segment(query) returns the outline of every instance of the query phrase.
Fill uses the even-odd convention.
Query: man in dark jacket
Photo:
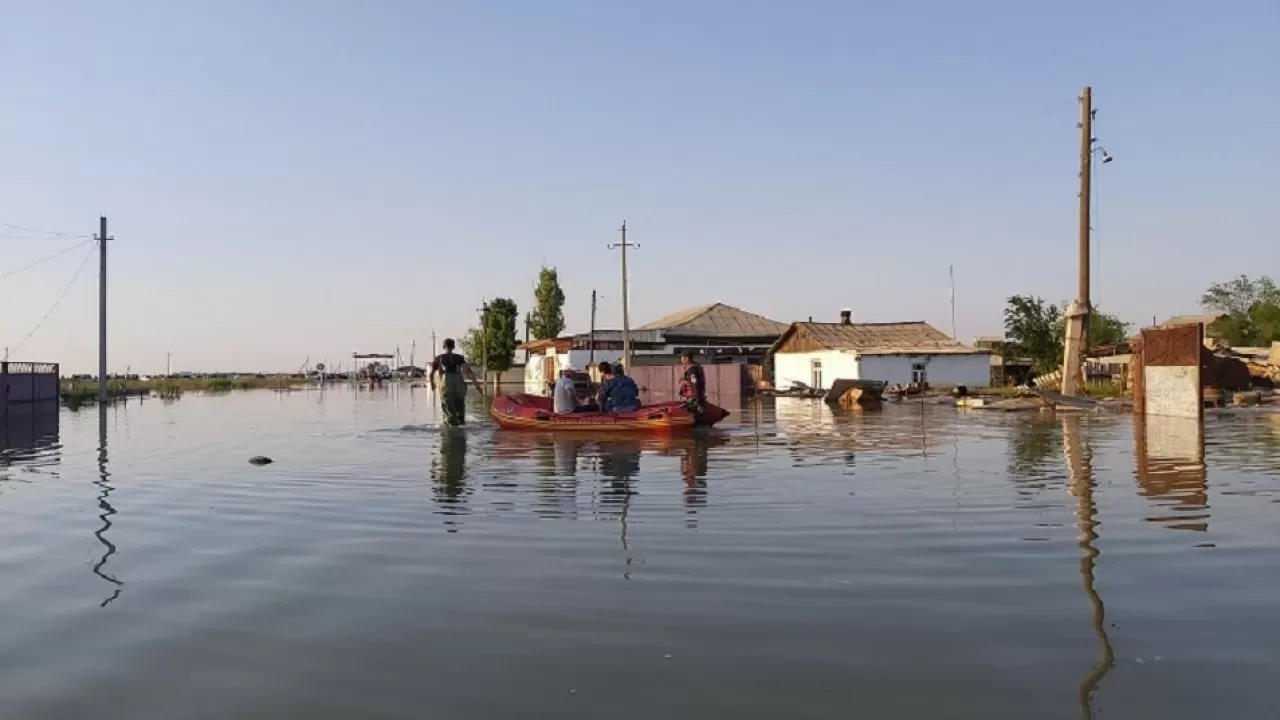
[[[599,366],[600,375],[603,379],[598,394],[598,404],[601,412],[629,412],[639,409],[639,392],[638,387],[633,380],[624,374],[620,364],[615,367],[606,362],[601,362]]]

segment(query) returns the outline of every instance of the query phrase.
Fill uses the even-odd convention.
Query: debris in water
[[[665,654],[664,657],[664,659],[670,659],[674,656],[671,654]]]
[[[255,456],[249,459],[249,463],[256,466],[261,466],[273,463],[274,462],[271,458],[264,456]]]

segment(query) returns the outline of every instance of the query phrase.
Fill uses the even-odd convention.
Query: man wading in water
[[[443,378],[443,390],[441,395],[446,424],[456,426],[465,425],[465,404],[467,389],[463,374],[475,385],[483,397],[484,393],[472,371],[462,355],[454,353],[455,343],[453,339],[447,338],[443,341],[444,352],[434,358],[429,375],[429,383],[433,391],[437,389],[435,377],[438,372]]]

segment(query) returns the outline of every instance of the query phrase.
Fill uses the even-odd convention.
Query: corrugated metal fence
[[[747,366],[742,364],[703,365],[707,386],[709,401],[725,407],[738,407],[741,403],[742,396],[749,381]],[[680,383],[683,377],[683,367],[678,365],[652,366],[634,366],[630,373],[641,390],[643,400],[647,402],[662,402],[678,399]]]
[[[9,405],[43,402],[56,402],[60,399],[59,368],[57,363],[10,362],[0,362],[0,412],[6,412]]]

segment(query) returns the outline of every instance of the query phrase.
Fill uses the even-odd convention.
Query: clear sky
[[[1096,303],[1132,322],[1193,311],[1206,285],[1243,273],[1280,275],[1280,3],[1270,0],[1207,2],[770,2],[737,0],[440,2],[256,0],[81,2],[4,0],[0,13],[0,223],[74,234],[93,233],[100,213],[111,219],[111,369],[156,372],[171,348],[176,369],[287,369],[352,353],[430,347],[430,336],[461,333],[485,297],[510,296],[526,310],[540,264],[557,265],[568,300],[569,331],[586,331],[591,289],[601,291],[599,326],[620,326],[618,257],[606,249],[624,217],[640,249],[631,255],[633,324],[685,307],[720,300],[779,320],[834,319],[845,305],[862,321],[923,319],[948,330],[948,264],[954,264],[959,336],[1000,332],[1005,297],[1033,293],[1054,301],[1074,296],[1078,88],[1093,85],[1099,140],[1117,159],[1098,169]],[[13,357],[62,361],[65,373],[96,368],[96,259],[90,260],[60,305]],[[53,305],[91,247],[86,246],[0,281],[0,345],[16,346]],[[78,242],[0,226],[0,274]]]

